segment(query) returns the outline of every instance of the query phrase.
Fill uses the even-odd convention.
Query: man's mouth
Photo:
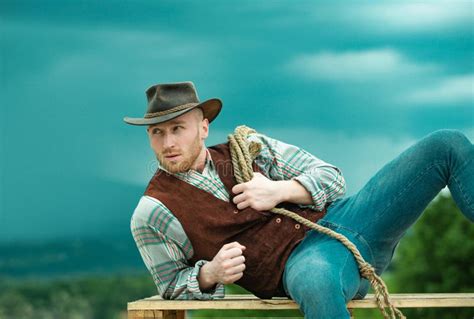
[[[181,155],[179,154],[175,154],[171,155],[165,155],[165,158],[168,159],[175,159],[179,157]]]

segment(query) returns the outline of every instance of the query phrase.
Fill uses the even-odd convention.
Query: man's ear
[[[151,127],[147,127],[146,131],[145,131],[150,144],[151,146],[152,144],[152,140],[151,131]]]
[[[202,134],[202,138],[205,139],[208,137],[209,131],[209,122],[207,118],[204,118],[201,123]]]

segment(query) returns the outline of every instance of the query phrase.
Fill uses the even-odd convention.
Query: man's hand
[[[199,279],[201,288],[207,288],[217,283],[229,284],[233,283],[241,278],[245,269],[245,258],[242,254],[246,247],[237,242],[233,242],[224,245],[210,262],[205,264],[201,269],[199,276]],[[201,285],[201,279],[203,282]]]
[[[269,210],[273,208],[281,202],[284,201],[284,197],[283,189],[278,181],[272,181],[260,173],[256,172],[251,180],[245,183],[237,184],[232,189],[233,194],[240,194],[233,198],[233,202],[236,204],[238,209],[242,209],[250,207],[258,211]]]

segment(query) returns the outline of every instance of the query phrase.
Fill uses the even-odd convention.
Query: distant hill
[[[107,274],[120,273],[133,274],[139,272],[143,273],[147,271],[143,263],[131,235],[124,237],[114,237],[95,239],[74,239],[55,241],[40,241],[9,244],[0,244],[0,276],[20,278],[29,277],[55,277],[97,274]]]

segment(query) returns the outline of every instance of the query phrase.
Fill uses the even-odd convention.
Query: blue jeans
[[[360,191],[352,196],[336,200],[328,207],[327,215],[317,223],[346,235],[357,247],[365,259],[375,267],[377,274],[381,274],[388,266],[399,241],[407,230],[418,218],[433,198],[447,185],[456,203],[462,212],[470,221],[474,222],[474,147],[464,134],[457,130],[443,129],[429,134],[410,147],[376,173]],[[366,295],[369,288],[368,281],[360,277],[357,264],[349,250],[338,241],[311,229],[306,234],[305,238],[292,252],[286,264],[283,279],[283,284],[286,292],[299,306],[305,317],[311,319],[350,318],[345,304],[352,299],[361,299]]]

